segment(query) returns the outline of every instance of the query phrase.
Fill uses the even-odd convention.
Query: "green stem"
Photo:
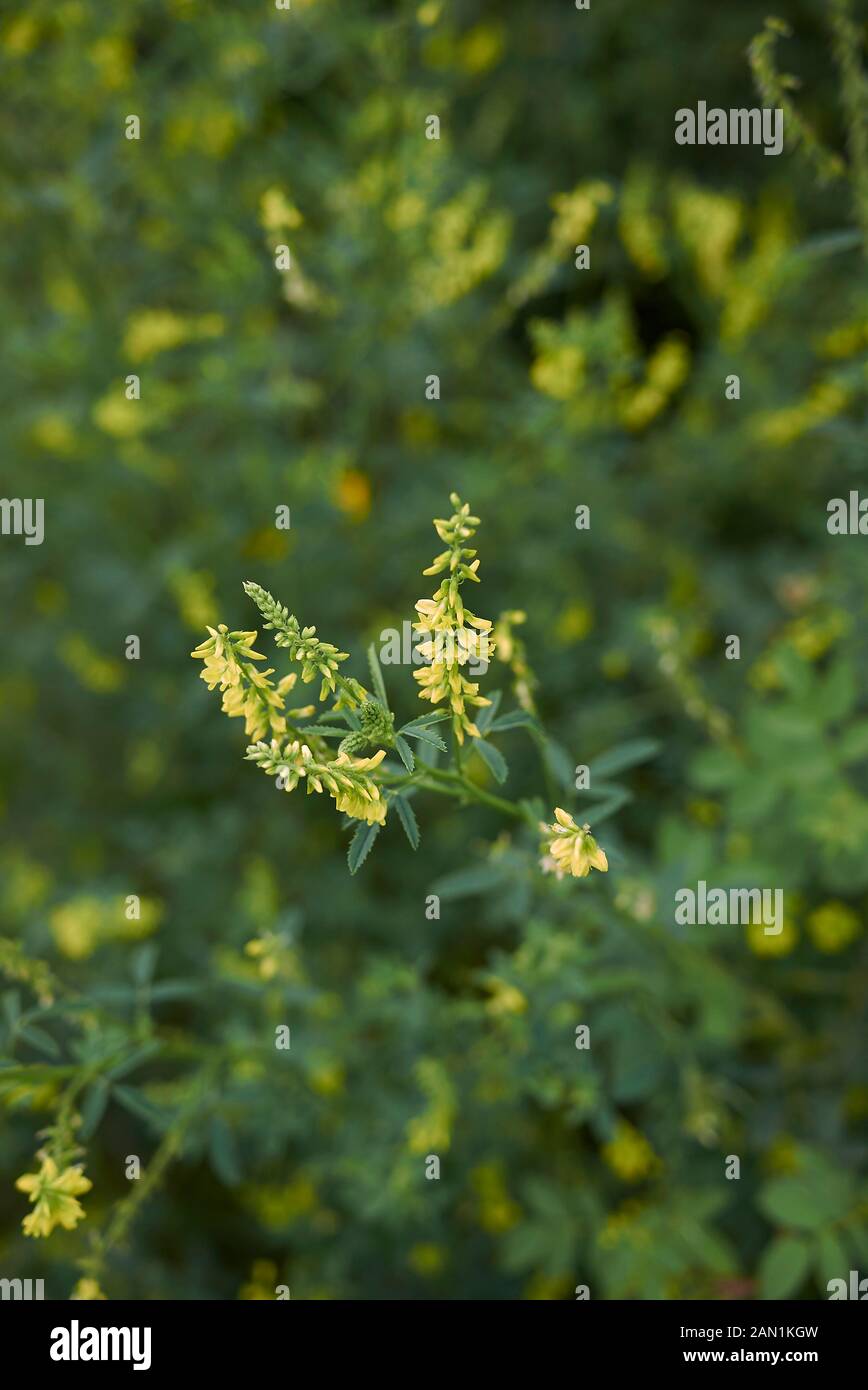
[[[502,814],[512,818],[535,824],[530,814],[520,807],[477,786],[468,780],[465,776],[428,767],[426,775],[435,779],[440,785],[437,790],[446,790],[446,783],[455,788],[454,794],[462,795],[497,810]]]

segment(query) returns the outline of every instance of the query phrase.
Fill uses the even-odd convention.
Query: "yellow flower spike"
[[[571,815],[561,808],[555,808],[555,821],[551,826],[541,822],[540,829],[546,838],[542,846],[543,854],[540,865],[544,872],[553,872],[559,880],[567,874],[577,877],[587,877],[593,868],[601,872],[608,872],[608,862],[606,854],[591,835],[589,825],[578,826]]]
[[[477,573],[479,562],[475,551],[463,544],[475,534],[480,519],[470,515],[469,506],[454,493],[449,497],[455,510],[450,519],[437,518],[433,524],[439,537],[447,547],[423,573],[428,576],[448,571],[432,598],[419,600],[415,605],[419,618],[413,629],[427,638],[417,649],[426,666],[412,674],[420,687],[419,696],[433,705],[447,699],[452,713],[452,726],[457,742],[462,745],[466,734],[479,738],[479,731],[467,713],[467,704],[480,706],[489,702],[478,696],[478,686],[465,678],[461,668],[471,662],[487,662],[494,650],[490,620],[478,617],[465,607],[459,590],[464,581],[479,582]]]
[[[41,1170],[35,1174],[27,1174],[18,1178],[15,1185],[18,1190],[28,1194],[34,1210],[23,1219],[22,1225],[25,1235],[36,1238],[49,1236],[57,1226],[72,1231],[86,1214],[76,1198],[90,1190],[93,1184],[84,1176],[81,1165],[71,1165],[60,1171],[54,1159],[47,1155],[42,1158]]]

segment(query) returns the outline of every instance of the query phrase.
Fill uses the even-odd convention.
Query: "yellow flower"
[[[452,726],[457,741],[463,744],[465,732],[479,738],[480,732],[467,713],[466,705],[487,706],[491,702],[478,694],[479,686],[464,676],[461,668],[469,663],[487,663],[494,650],[490,620],[477,617],[464,606],[459,587],[467,580],[478,583],[476,551],[463,544],[474,536],[479,519],[469,514],[469,507],[454,492],[449,498],[456,510],[449,520],[437,519],[434,523],[437,534],[447,547],[423,573],[433,575],[448,571],[431,599],[422,599],[415,605],[420,619],[414,625],[415,631],[426,634],[427,640],[419,645],[418,652],[427,665],[412,674],[420,685],[420,698],[434,704],[447,699],[452,711]]]
[[[205,662],[200,677],[212,691],[217,685],[223,693],[222,710],[231,717],[244,717],[245,733],[258,741],[268,732],[285,733],[284,698],[295,685],[298,674],[294,672],[282,678],[275,688],[269,680],[274,668],[259,670],[252,663],[266,659],[252,648],[257,635],[255,631],[229,632],[223,623],[216,629],[208,627],[210,635],[190,655]]]
[[[56,1162],[50,1156],[44,1155],[39,1173],[24,1175],[18,1178],[15,1185],[17,1189],[28,1194],[34,1210],[22,1220],[24,1234],[36,1238],[50,1235],[57,1225],[71,1231],[86,1215],[77,1197],[91,1190],[92,1184],[83,1174],[81,1165],[68,1166],[61,1173]]]
[[[620,1120],[617,1125],[613,1139],[602,1149],[602,1156],[607,1165],[624,1181],[632,1182],[639,1181],[653,1171],[658,1164],[658,1160],[651,1145],[635,1127],[625,1120]]]
[[[545,852],[540,864],[544,872],[554,872],[559,879],[568,873],[577,877],[589,876],[592,867],[604,873],[608,870],[607,856],[590,834],[590,825],[577,826],[571,815],[561,808],[555,808],[556,823],[549,825],[542,823],[540,828],[547,839],[543,847]]]
[[[106,1301],[107,1297],[102,1291],[97,1280],[85,1277],[78,1281],[70,1297],[74,1301]]]
[[[810,915],[807,923],[808,931],[814,944],[819,951],[831,954],[843,950],[859,936],[862,925],[857,914],[844,903],[832,901],[823,905]]]

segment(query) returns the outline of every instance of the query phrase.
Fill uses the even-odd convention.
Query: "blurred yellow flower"
[[[446,1255],[442,1247],[432,1242],[425,1242],[414,1245],[409,1253],[408,1262],[413,1270],[417,1273],[424,1276],[434,1276],[442,1270],[446,1262]]]
[[[764,957],[778,957],[790,954],[797,944],[798,932],[792,917],[785,914],[780,933],[768,935],[762,922],[751,921],[746,927],[746,940],[753,954]]]
[[[830,901],[811,913],[807,920],[808,932],[817,949],[824,953],[833,954],[846,948],[861,934],[862,926],[859,915],[842,902]]]
[[[642,1134],[628,1121],[621,1119],[616,1126],[614,1137],[602,1150],[602,1156],[607,1165],[623,1180],[629,1182],[637,1182],[648,1176],[659,1165],[659,1161],[652,1147]]]
[[[107,1295],[102,1291],[98,1281],[92,1278],[83,1277],[76,1284],[70,1297],[71,1301],[107,1301]]]
[[[339,509],[353,521],[360,522],[367,518],[371,505],[371,486],[368,477],[360,470],[349,468],[341,472],[334,486],[333,493],[334,500]]]
[[[22,1225],[25,1235],[36,1238],[49,1236],[57,1226],[72,1231],[86,1214],[76,1198],[90,1190],[93,1184],[83,1176],[82,1165],[71,1165],[60,1171],[56,1162],[50,1156],[44,1155],[39,1173],[23,1175],[14,1183],[18,1190],[28,1194],[34,1210],[23,1219]]]

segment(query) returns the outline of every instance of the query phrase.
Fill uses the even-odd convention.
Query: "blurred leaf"
[[[800,1236],[781,1235],[772,1240],[763,1253],[758,1272],[761,1294],[764,1299],[784,1299],[792,1296],[799,1288],[805,1279],[810,1262],[810,1243]]]

